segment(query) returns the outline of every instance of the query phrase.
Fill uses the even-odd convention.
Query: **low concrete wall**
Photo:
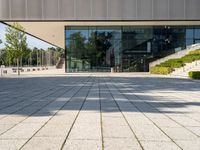
[[[149,66],[150,68],[154,66],[164,62],[170,59],[174,59],[183,57],[184,56],[190,52],[196,50],[196,49],[200,49],[200,44],[195,44],[190,46],[189,46],[184,50],[182,50],[178,52],[165,57],[157,60],[150,63]]]
[[[20,72],[27,72],[40,71],[47,70],[47,67],[49,71],[50,70],[57,68],[54,66],[49,66],[43,67],[37,66],[39,67],[19,67],[23,69],[23,71],[20,70]],[[3,75],[5,75],[5,72],[4,74],[3,72],[6,71],[8,72],[6,74],[16,74],[17,72],[18,71],[14,72],[13,73],[13,68],[16,69],[18,68],[16,67],[6,67],[4,68],[0,68],[1,71],[2,69],[2,76]]]

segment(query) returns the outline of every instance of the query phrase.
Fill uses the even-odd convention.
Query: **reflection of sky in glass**
[[[193,29],[186,29],[186,38],[193,38]]]
[[[195,37],[196,39],[200,39],[200,29],[195,29]]]
[[[27,40],[28,46],[29,48],[33,48],[36,47],[40,49],[40,48],[45,49],[49,48],[50,47],[55,47],[53,46],[52,45],[38,39],[32,36],[28,35],[27,36]],[[3,43],[1,45],[0,43],[0,48],[4,48],[5,38],[5,32],[6,34],[5,30],[7,26],[1,23],[0,24],[0,39],[1,39]]]

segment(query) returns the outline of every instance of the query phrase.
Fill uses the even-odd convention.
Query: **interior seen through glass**
[[[200,27],[194,26],[127,26],[110,27],[94,26],[70,26],[66,26],[65,29],[66,58],[66,72],[110,72],[112,67],[115,72],[145,72],[149,71],[149,63],[155,60],[166,56],[176,52],[185,49],[189,45],[200,42]]]

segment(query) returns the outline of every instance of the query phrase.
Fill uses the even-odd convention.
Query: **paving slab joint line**
[[[19,124],[27,119],[34,114],[41,110],[45,107],[52,103],[53,102],[57,100],[55,99],[56,100],[52,100],[47,103],[47,104],[40,108],[36,110],[24,119],[19,122],[13,126],[9,128],[5,131],[0,134],[0,136],[4,134],[10,130],[15,127]],[[71,91],[71,90],[75,88],[70,88],[72,89],[68,89],[63,93]],[[25,109],[24,108],[20,109],[15,112]],[[55,93],[55,92],[54,91],[54,93]],[[47,96],[48,96],[48,95],[47,94]],[[46,97],[46,96],[45,95],[45,97]],[[32,102],[32,104],[33,104],[33,103]],[[28,107],[29,107],[29,106],[28,105]]]
[[[102,142],[102,150],[104,150],[104,141],[103,130],[103,126],[102,113],[101,99],[101,92],[100,94],[101,89],[99,88],[101,88],[99,84],[99,80],[101,79],[98,79],[98,85],[99,93],[99,97],[100,111],[100,116],[101,130],[101,136],[102,140],[101,138]]]
[[[134,136],[139,144],[141,149],[144,150],[144,149],[141,143],[136,135],[130,125],[128,121],[124,115],[121,109],[120,108],[120,107],[116,101],[113,95],[110,90],[110,89],[105,81],[105,80],[104,78],[104,82],[106,86],[109,91],[109,92],[111,95],[113,99],[119,110],[127,124],[132,132]],[[110,81],[111,81],[111,80],[110,79]]]
[[[152,108],[157,110],[157,111],[165,116],[171,120],[178,124],[185,129],[199,138],[200,136],[198,135],[194,132],[190,130],[175,120],[169,116],[165,114],[158,109],[156,108],[151,104],[150,104],[142,99],[138,96],[134,94],[134,96],[141,100]],[[141,90],[136,90],[137,92],[141,92],[144,93],[142,91],[144,90],[142,88],[138,88]],[[192,118],[186,115],[187,117],[194,120],[198,122],[200,122],[200,121]],[[163,105],[165,104],[162,104],[164,107],[165,105],[169,108],[167,104]],[[159,128],[151,119],[150,120]],[[178,98],[180,97],[177,96],[172,96]],[[129,87],[133,88],[130,84]],[[130,92],[132,91],[130,90],[129,90]],[[126,96],[125,97],[128,99]],[[162,97],[164,97],[163,95]]]
[[[129,100],[129,98],[120,91],[118,87],[117,89],[117,86],[115,84],[112,84],[126,99],[135,107],[149,120],[159,129],[161,130],[161,132],[165,134],[174,144],[182,150],[184,149],[182,148],[169,136],[159,127],[148,117],[136,106],[133,102]],[[141,100],[138,96],[134,94],[134,96],[135,96]]]
[[[60,150],[62,150],[63,149],[68,138],[71,132],[78,117],[80,113],[80,111],[81,111],[86,100],[92,87],[94,83],[92,81],[92,85],[91,85],[89,90],[88,91],[82,104],[73,122],[67,135],[64,141],[61,146]],[[94,78],[90,79],[91,80]]]
[[[36,130],[38,131],[34,133],[31,138],[24,143],[19,149],[20,150],[34,137],[48,122],[56,115],[59,110],[60,110],[70,101],[72,97],[76,95],[77,93],[78,92],[85,86],[83,86],[79,88],[78,91],[76,91],[76,92],[70,99],[70,100],[69,100],[56,112],[44,125],[38,130]],[[89,80],[89,79],[86,81],[86,84]],[[75,89],[73,88],[69,90]],[[85,80],[82,81],[85,82]],[[47,105],[48,105],[48,104],[47,103]]]

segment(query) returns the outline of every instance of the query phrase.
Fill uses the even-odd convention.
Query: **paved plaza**
[[[108,74],[74,74],[62,76],[48,77],[40,77],[0,78],[0,150],[16,150],[14,149],[30,150],[34,149],[41,150],[124,150],[178,150],[182,149],[187,150],[200,150],[200,82],[188,79],[162,78],[160,77],[123,74]]]

